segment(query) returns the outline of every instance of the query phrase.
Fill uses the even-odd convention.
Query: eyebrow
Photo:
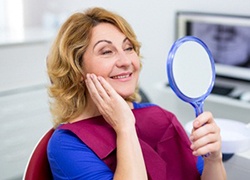
[[[112,44],[112,42],[107,40],[100,40],[94,44],[93,49],[100,43],[103,42],[105,42],[109,44]]]
[[[100,43],[105,42],[109,44],[112,44],[112,42],[108,40],[100,40],[94,44],[93,49]],[[128,40],[129,40],[126,36],[123,41],[123,43],[127,41]]]

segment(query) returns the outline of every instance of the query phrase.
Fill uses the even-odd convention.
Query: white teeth
[[[120,76],[114,76],[113,79],[120,79],[129,77],[129,75],[124,75]]]

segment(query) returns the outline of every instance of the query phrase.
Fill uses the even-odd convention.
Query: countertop
[[[26,28],[14,31],[0,31],[0,46],[7,46],[19,44],[35,43],[39,42],[50,41],[55,35],[56,30],[54,29],[48,29],[40,27],[29,27],[31,28]]]
[[[250,160],[250,149],[244,152],[234,154],[236,155]]]

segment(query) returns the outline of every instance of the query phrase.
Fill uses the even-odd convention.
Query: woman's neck
[[[86,98],[87,100],[86,107],[83,109],[81,114],[75,118],[70,120],[69,123],[71,123],[87,119],[89,119],[89,118],[101,115],[97,107],[91,98]]]

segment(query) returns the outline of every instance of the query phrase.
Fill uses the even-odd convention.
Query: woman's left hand
[[[192,143],[191,146],[192,151],[193,149],[193,154],[197,156],[202,155],[208,154],[209,152],[209,159],[221,159],[222,156],[221,151],[221,142],[220,129],[215,122],[211,113],[209,112],[205,112],[201,114],[194,120],[193,124],[193,128],[192,132],[190,136],[190,139]]]

